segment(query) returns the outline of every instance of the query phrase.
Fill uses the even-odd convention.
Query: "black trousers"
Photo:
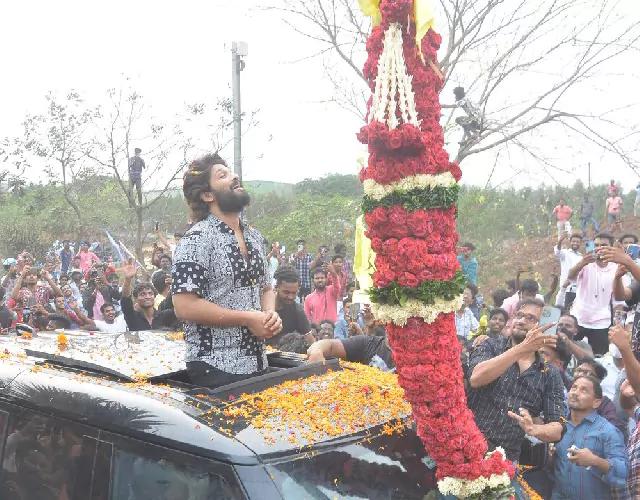
[[[132,178],[130,179],[131,191],[133,193],[134,186],[136,190],[138,197],[138,201],[139,205],[142,205],[142,197],[141,182],[141,178]]]
[[[231,374],[217,369],[205,362],[201,361],[187,362],[187,372],[191,382],[194,385],[213,389],[219,387],[241,381],[267,373],[267,369],[263,372],[258,372],[251,374]]]
[[[608,334],[609,328],[599,329],[591,329],[579,326],[578,333],[574,338],[574,340],[581,340],[586,337],[593,351],[594,355],[605,355],[609,350],[609,343]]]

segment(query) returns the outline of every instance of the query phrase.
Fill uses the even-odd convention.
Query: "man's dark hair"
[[[340,255],[334,255],[331,259],[331,261],[332,263],[336,261],[338,259],[344,260],[342,256]]]
[[[566,370],[572,358],[572,353],[569,346],[563,339],[558,337],[555,350],[559,358],[562,363],[564,369]]]
[[[584,358],[578,361],[578,365],[583,364],[587,364],[591,366],[596,375],[596,378],[600,381],[604,380],[607,375],[607,369],[600,364],[593,358]]]
[[[509,319],[509,315],[507,311],[501,308],[497,307],[490,312],[489,316],[489,320],[493,318],[494,316],[498,315],[502,315],[506,323]]]
[[[582,241],[583,237],[580,233],[575,233],[570,236],[570,240],[576,238]]]
[[[321,320],[318,324],[319,329],[324,324],[330,324],[333,329],[335,329],[335,323],[332,321],[328,319],[323,319],[325,320]]]
[[[278,343],[278,349],[285,352],[291,352],[301,354],[306,354],[308,347],[307,342],[302,334],[296,332],[292,332],[286,334],[281,337]]]
[[[155,293],[156,293],[156,289],[149,283],[141,283],[134,288],[133,293],[133,298],[137,298],[139,294],[143,291],[147,290],[151,290]]]
[[[603,392],[600,381],[594,377],[589,375],[580,375],[574,379],[572,385],[579,379],[585,379],[589,380],[592,384],[594,389],[594,394],[596,399],[602,399],[603,395]]]
[[[520,300],[517,306],[516,311],[518,311],[525,306],[534,306],[538,308],[542,309],[546,306],[542,300],[535,298],[525,298],[521,300]]]
[[[339,243],[334,246],[334,252],[337,254],[341,253],[342,250],[346,250],[346,245],[342,243]]]
[[[152,276],[152,283],[153,287],[157,293],[164,293],[167,288],[167,284],[165,283],[166,279],[170,274],[163,271],[156,271]]]
[[[473,251],[475,250],[475,246],[471,243],[469,242],[467,242],[463,244],[462,247],[465,247]]]
[[[628,233],[626,233],[619,237],[618,241],[621,243],[622,243],[624,239],[631,238],[633,239],[633,243],[636,244],[638,243],[638,236],[634,234]]]
[[[498,308],[502,307],[503,303],[510,295],[508,291],[504,289],[500,289],[493,292],[492,296],[494,303],[494,307]]]
[[[210,214],[210,209],[208,204],[202,200],[201,194],[211,192],[210,179],[211,170],[214,165],[228,165],[217,153],[206,155],[193,161],[189,166],[183,177],[183,193],[186,201],[192,213],[192,217],[197,221],[205,220]]]
[[[164,259],[162,258],[168,259],[172,264],[173,260],[171,254],[165,253],[160,256],[160,259]]]
[[[115,309],[115,307],[112,303],[108,302],[106,302],[102,304],[100,308],[101,313],[105,314],[104,313],[106,309],[106,308],[110,307]]]
[[[323,268],[316,268],[313,272],[313,277],[314,277],[318,274],[323,274],[326,278],[327,276],[327,272],[322,269]]]
[[[72,324],[70,319],[66,315],[62,314],[49,314],[46,318],[47,322],[53,322],[57,328],[66,329],[70,329]]]
[[[283,264],[278,267],[274,273],[274,278],[276,281],[276,286],[277,286],[283,283],[299,283],[299,275],[297,269],[291,265],[287,264]]]
[[[466,286],[466,288],[470,290],[471,293],[473,298],[475,299],[478,294],[479,290],[477,286],[475,284],[471,283],[467,283]]]
[[[135,148],[134,151],[134,153],[141,153],[141,149],[139,148]]]
[[[564,314],[563,313],[561,317],[569,317],[573,320],[575,329],[576,328],[578,328],[578,326],[579,326],[577,318],[573,315],[568,313]],[[571,333],[570,332],[569,337],[573,337],[573,333]],[[570,339],[573,340],[572,338]]]
[[[465,97],[465,92],[464,88],[459,86],[459,87],[454,88],[453,92],[455,97],[459,99]]]
[[[526,279],[521,282],[520,287],[520,291],[523,292],[535,293],[537,294],[539,290],[539,286],[538,284],[535,280],[531,279]]]
[[[615,241],[615,238],[613,234],[609,232],[605,231],[600,231],[602,232],[599,232],[595,235],[594,240],[599,238],[602,239],[608,239],[611,246],[613,246]]]
[[[511,289],[516,290],[516,281],[517,280],[513,279],[505,282],[506,286]]]

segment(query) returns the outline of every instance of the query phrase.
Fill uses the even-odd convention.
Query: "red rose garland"
[[[440,119],[439,93],[443,81],[433,68],[441,38],[430,29],[421,41],[422,59],[415,40],[416,32],[413,0],[380,0],[382,23],[374,27],[367,42],[368,58],[363,70],[374,96],[370,99],[366,126],[356,135],[369,149],[368,165],[359,173],[365,188],[364,210],[368,236],[376,256],[372,298],[378,300],[379,312],[388,323],[387,330],[401,384],[412,407],[418,433],[428,452],[437,463],[440,491],[468,498],[491,492],[491,498],[507,498],[511,497],[510,480],[514,473],[513,467],[499,450],[487,456],[487,444],[467,406],[453,311],[457,309],[462,288],[456,253],[455,199],[461,172],[458,165],[451,163],[445,150]],[[397,72],[399,53],[404,59],[404,69],[410,77]],[[414,297],[412,305],[398,300],[397,296]],[[406,122],[416,111],[418,121]],[[429,295],[437,292],[444,294],[439,298]],[[425,290],[424,295],[416,294],[416,289]],[[385,64],[393,57],[393,64]]]

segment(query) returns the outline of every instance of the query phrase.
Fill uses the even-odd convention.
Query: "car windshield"
[[[290,460],[268,465],[269,472],[284,498],[288,500],[309,499],[386,499],[390,500],[411,499],[421,500],[431,491],[436,490],[435,462],[427,455],[421,442],[412,431],[407,430],[401,435],[388,436],[384,435],[357,443],[347,445],[322,453],[309,452],[301,457],[291,457]]]

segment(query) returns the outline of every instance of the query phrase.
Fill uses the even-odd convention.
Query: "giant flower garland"
[[[475,424],[472,412],[467,408],[454,313],[461,305],[461,296],[465,283],[456,258],[457,235],[455,221],[455,208],[461,171],[444,150],[438,96],[442,86],[442,77],[435,63],[441,39],[432,29],[416,39],[414,0],[367,0],[367,13],[382,20],[373,29],[367,43],[368,59],[363,70],[373,92],[369,104],[367,124],[359,132],[358,139],[369,148],[368,164],[359,174],[365,190],[363,205],[367,231],[375,256],[374,288],[369,292],[380,320],[385,322],[401,385],[412,408],[418,434],[438,466],[439,490],[463,498],[510,498],[513,493],[510,483],[515,471],[500,449],[487,454],[488,444]]]

